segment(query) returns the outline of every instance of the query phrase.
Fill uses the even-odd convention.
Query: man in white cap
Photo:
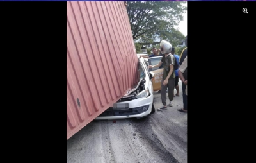
[[[162,52],[163,56],[160,62],[156,65],[149,65],[149,68],[158,67],[162,65],[163,63],[163,79],[161,82],[161,97],[163,105],[161,108],[160,108],[156,110],[164,109],[167,107],[166,102],[166,90],[168,87],[168,95],[170,102],[170,103],[168,106],[172,107],[171,101],[173,100],[173,93],[175,82],[175,75],[173,66],[175,62],[174,61],[175,58],[174,57],[171,53],[172,49],[172,45],[168,42],[164,40],[162,40],[160,44],[161,50],[161,54]]]

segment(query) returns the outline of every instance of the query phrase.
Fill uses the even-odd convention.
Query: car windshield
[[[161,61],[162,57],[158,57],[154,58],[149,58],[150,60],[150,64],[152,65],[156,65]],[[153,71],[158,69],[158,67],[154,67],[154,69],[153,67],[151,71]],[[163,66],[162,64],[159,68],[161,69]]]

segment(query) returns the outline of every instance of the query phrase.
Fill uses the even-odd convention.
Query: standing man
[[[147,56],[140,56],[144,58],[156,57],[154,56],[159,56],[158,51],[155,46],[154,48],[153,46],[152,50],[153,54],[152,52],[151,55]]]
[[[183,83],[184,83],[185,87],[185,91],[186,99],[188,95],[187,88],[188,90],[187,82],[188,84],[187,75],[187,58],[189,57],[186,57],[182,63],[182,64],[179,69],[179,76]],[[184,108],[183,109],[179,109],[178,111],[183,112],[187,112],[187,107],[186,105],[186,109],[184,105]]]
[[[186,49],[185,47],[181,54],[179,63],[181,66],[182,61],[183,62],[187,55],[187,35],[185,41]]]
[[[179,96],[179,83],[178,85],[179,81],[179,72],[178,74],[179,69],[176,69],[175,72],[175,88],[177,91],[176,96]],[[179,56],[175,54],[175,49],[173,46],[172,51],[172,53],[175,58],[177,62],[176,62],[178,65],[179,68]],[[174,95],[174,92],[173,93]]]
[[[149,65],[149,68],[158,67],[163,64],[163,79],[161,82],[161,97],[163,105],[161,108],[157,109],[159,112],[159,110],[167,108],[166,101],[166,90],[168,86],[168,95],[170,102],[170,103],[168,106],[172,107],[172,103],[171,102],[173,99],[173,92],[174,88],[175,76],[173,65],[174,61],[174,57],[171,53],[172,49],[172,45],[168,42],[164,40],[162,40],[160,44],[161,50],[161,54],[162,52],[163,56],[160,62],[156,65]]]
[[[161,52],[161,49],[158,49],[158,54],[159,56],[163,56]]]
[[[187,79],[187,71],[184,71],[182,74],[185,80],[183,81],[181,78],[182,82],[182,89],[183,103],[184,107],[181,109],[178,110],[180,111],[187,111],[187,101],[186,88],[186,84],[188,83],[184,83]],[[181,55],[179,64],[182,65],[183,62],[187,56],[187,37],[186,35],[186,39],[185,41],[186,47],[183,51]]]

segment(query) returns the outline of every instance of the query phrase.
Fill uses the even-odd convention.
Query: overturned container
[[[67,140],[76,133],[111,106],[131,89],[135,87],[139,82],[138,73],[138,61],[132,37],[131,27],[124,2],[118,1],[96,1],[92,2],[88,1],[68,1],[67,4]]]

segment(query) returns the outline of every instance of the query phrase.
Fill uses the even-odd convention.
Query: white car
[[[140,56],[148,56],[148,54],[140,53],[136,55],[138,56],[136,57],[140,58]],[[148,58],[144,58],[145,61],[147,66],[149,65],[148,62]]]
[[[113,107],[111,107],[105,111],[99,116],[95,119],[97,120],[106,119],[115,119],[134,118],[132,117],[141,118],[147,116],[150,114],[155,112],[155,110],[153,102],[154,97],[153,92],[153,88],[151,80],[152,76],[149,72],[147,64],[145,59],[138,56],[140,64],[140,80],[137,86],[131,90],[114,104]]]

